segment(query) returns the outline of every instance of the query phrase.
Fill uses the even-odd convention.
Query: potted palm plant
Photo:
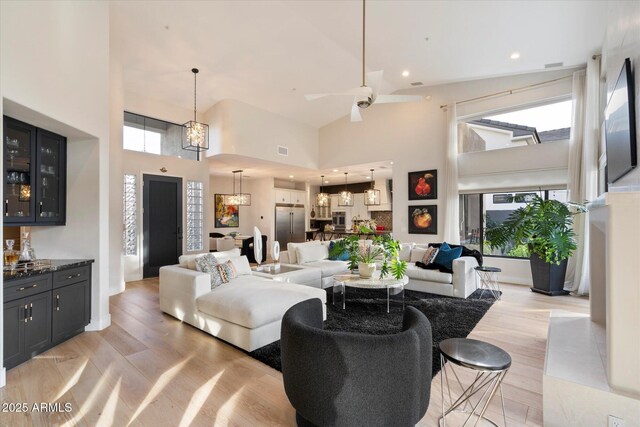
[[[490,248],[504,248],[509,244],[526,246],[530,255],[530,260],[533,282],[532,291],[550,295],[565,295],[564,286],[568,259],[576,249],[575,235],[573,231],[573,215],[586,211],[584,205],[573,203],[565,203],[555,200],[545,200],[537,194],[527,205],[512,212],[502,224],[487,229],[486,235]]]
[[[330,258],[335,259],[339,259],[340,255],[345,251],[348,255],[349,267],[351,271],[358,269],[360,276],[367,278],[371,277],[377,268],[377,264],[380,264],[380,278],[382,279],[390,274],[396,279],[401,279],[405,275],[407,266],[406,261],[401,261],[398,257],[400,246],[399,241],[394,240],[388,235],[379,236],[375,237],[372,245],[364,245],[357,235],[351,235],[337,241],[330,251]]]

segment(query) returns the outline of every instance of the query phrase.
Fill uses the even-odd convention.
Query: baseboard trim
[[[90,324],[85,327],[85,331],[99,331],[104,329],[111,325],[111,317],[109,313],[101,318],[92,320]]]

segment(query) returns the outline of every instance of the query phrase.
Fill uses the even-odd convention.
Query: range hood
[[[380,190],[380,205],[376,205],[368,206],[368,211],[392,211],[392,184],[391,180],[383,179],[375,179],[375,189]]]

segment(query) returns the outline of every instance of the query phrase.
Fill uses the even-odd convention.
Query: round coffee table
[[[497,346],[479,340],[462,338],[452,338],[440,342],[439,347],[441,355],[441,385],[442,415],[439,420],[441,426],[446,426],[447,417],[456,425],[478,425],[489,424],[497,427],[497,424],[484,416],[490,402],[499,388],[500,392],[504,423],[506,427],[506,415],[504,409],[504,399],[501,384],[503,379],[511,365],[512,360],[509,354]],[[467,387],[463,386],[453,365],[476,371],[475,380]],[[461,391],[459,397],[455,398],[451,385],[454,378]],[[449,396],[449,406],[446,410],[445,396]],[[445,380],[447,393],[445,395]]]
[[[346,309],[346,288],[349,287],[365,289],[386,289],[387,297],[387,313],[389,313],[390,296],[401,294],[402,300],[402,308],[404,311],[404,287],[408,282],[408,278],[406,275],[401,279],[396,279],[388,275],[383,279],[379,279],[380,272],[376,271],[372,278],[362,278],[357,274],[352,274],[334,275],[333,298],[333,306],[337,305],[336,302],[341,295],[342,299],[342,309]]]
[[[489,291],[495,300],[501,300],[501,292],[498,280],[498,275],[501,271],[501,269],[496,267],[484,266],[478,266],[474,268],[480,279],[481,297],[485,291]]]

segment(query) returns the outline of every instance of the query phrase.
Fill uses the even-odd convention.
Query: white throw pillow
[[[422,262],[424,256],[427,251],[427,248],[422,248],[414,247],[411,251],[410,262],[412,263],[419,262],[417,261]]]
[[[323,260],[328,258],[328,247],[324,245],[311,245],[309,246],[301,246],[297,248],[297,258],[298,264],[303,264],[305,263]]]
[[[237,276],[249,275],[253,274],[248,260],[246,256],[236,256],[234,257],[230,257],[229,259],[232,263],[235,268]]]
[[[298,264],[297,257],[296,248],[303,246],[320,246],[322,241],[316,240],[302,243],[288,243],[287,248],[289,259],[289,264]]]
[[[229,250],[223,251],[213,252],[212,254],[218,259],[226,258],[237,257],[241,255],[241,250],[238,248],[234,248]]]
[[[240,248],[235,248],[230,250],[225,251],[205,253],[197,254],[181,255],[178,260],[180,267],[187,268],[196,271],[195,259],[203,256],[208,254],[212,254],[216,259],[220,260],[225,259],[223,262],[227,259],[231,257],[240,256]]]
[[[413,243],[402,243],[400,247],[399,253],[399,257],[400,261],[404,261],[409,262],[411,258],[411,252],[413,247]]]

